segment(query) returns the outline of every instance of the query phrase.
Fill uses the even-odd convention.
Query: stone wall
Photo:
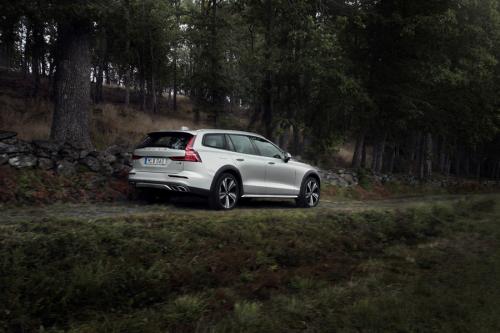
[[[91,171],[105,176],[126,177],[131,167],[131,155],[129,147],[114,145],[102,151],[90,151],[74,147],[68,144],[63,144],[51,141],[36,140],[31,142],[27,142],[19,139],[12,132],[0,132],[0,166],[7,165],[17,169],[30,168],[37,168],[42,170],[53,171],[58,174],[69,176],[82,171]],[[340,187],[353,187],[359,185],[362,176],[370,182],[381,184],[393,182],[410,185],[418,185],[424,182],[411,175],[397,174],[377,174],[365,172],[361,175],[355,171],[344,169],[335,170],[320,170],[320,175],[324,184]],[[425,183],[438,187],[448,187],[459,186],[467,182],[475,181],[461,178],[437,176],[433,178],[425,180]],[[496,187],[500,186],[500,180],[480,180],[480,186]]]
[[[131,155],[126,147],[116,146],[111,146],[102,151],[90,151],[74,147],[70,145],[51,141],[39,140],[28,142],[16,138],[15,135],[5,135],[4,131],[4,135],[0,135],[0,166],[8,164],[13,168],[19,169],[28,168],[38,168],[44,170],[52,170],[57,173],[66,176],[70,176],[81,171],[90,171],[109,176],[121,177],[126,176],[131,168]]]
[[[500,187],[500,180],[482,179],[481,180],[456,177],[448,177],[437,175],[429,179],[422,180],[417,178],[416,176],[405,174],[384,174],[372,173],[366,170],[362,176],[356,171],[344,169],[338,169],[336,170],[320,170],[320,176],[324,184],[340,187],[353,187],[359,185],[361,176],[367,178],[368,182],[380,184],[394,183],[417,186],[423,184],[434,187],[440,187],[444,188],[461,186],[465,184],[474,183],[486,187]]]

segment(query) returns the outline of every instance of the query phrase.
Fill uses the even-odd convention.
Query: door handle
[[[274,162],[268,162],[268,164],[273,165],[276,163]]]
[[[242,158],[238,158],[235,160],[240,161],[244,161],[244,159]]]

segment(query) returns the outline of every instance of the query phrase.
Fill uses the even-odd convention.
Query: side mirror
[[[292,157],[290,153],[286,152],[285,151],[284,158],[284,162],[287,163],[291,158]]]

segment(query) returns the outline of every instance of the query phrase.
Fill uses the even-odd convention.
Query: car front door
[[[252,137],[252,140],[266,166],[266,194],[271,195],[298,195],[299,189],[297,189],[295,180],[296,176],[294,168],[284,161],[283,153],[280,149],[270,142],[262,138],[256,137]]]
[[[231,134],[227,136],[228,142],[232,151],[234,162],[241,174],[243,186],[243,191],[245,195],[261,195],[266,194],[266,168],[265,163],[257,153],[249,137],[244,135],[239,135]]]

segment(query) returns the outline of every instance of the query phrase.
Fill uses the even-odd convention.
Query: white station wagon
[[[210,206],[215,209],[233,209],[240,198],[283,198],[294,199],[299,207],[315,207],[320,201],[320,178],[316,169],[310,165],[293,160],[289,154],[259,134],[238,131],[209,129],[199,130],[168,130],[149,133],[146,138],[133,152],[133,168],[129,174],[129,183],[137,188],[144,189],[161,189],[171,192],[187,192],[208,197]]]

